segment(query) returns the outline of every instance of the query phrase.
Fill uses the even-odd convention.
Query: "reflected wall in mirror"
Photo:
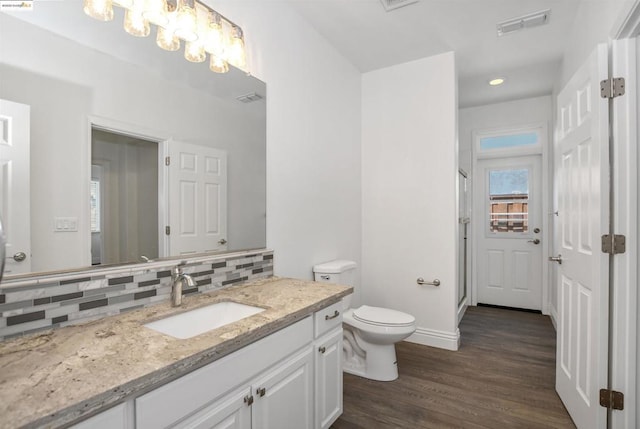
[[[266,95],[265,84],[235,68],[226,74],[211,73],[206,65],[185,62],[181,53],[158,50],[154,38],[139,39],[130,37],[120,29],[122,19],[102,24],[85,16],[78,1],[40,2],[31,13],[0,14],[0,150],[0,214],[6,219],[8,278],[15,274],[48,272],[115,263],[138,262],[145,258],[166,257],[209,251],[232,251],[266,246],[266,104],[264,98],[247,104],[235,98],[248,94]],[[18,263],[13,257],[21,251],[28,256]],[[118,196],[105,187],[109,182],[118,189]],[[139,142],[129,147],[121,141],[135,139]],[[126,176],[116,180],[112,174],[116,170]],[[101,145],[95,146],[95,140],[108,140]],[[14,152],[18,146],[24,154]],[[107,231],[116,224],[119,229]]]

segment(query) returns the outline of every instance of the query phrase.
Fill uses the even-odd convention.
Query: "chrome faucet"
[[[196,283],[192,277],[192,276],[182,271],[182,267],[187,263],[183,262],[172,268],[171,272],[172,276],[172,293],[171,291],[172,306],[175,307],[182,305],[182,291],[186,282],[186,287],[192,287],[196,286]]]

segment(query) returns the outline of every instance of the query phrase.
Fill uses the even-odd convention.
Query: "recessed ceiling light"
[[[500,78],[495,78],[489,81],[489,85],[493,86],[497,86],[502,84],[505,82],[505,78],[499,77]]]

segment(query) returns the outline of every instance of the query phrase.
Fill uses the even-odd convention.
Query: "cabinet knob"
[[[318,351],[323,354],[326,352],[326,348],[323,346],[321,347],[319,347]]]
[[[253,405],[254,399],[252,395],[248,395],[244,397],[244,402],[249,406]]]
[[[264,388],[260,388],[256,389],[256,393],[261,397],[263,397],[266,393],[266,389],[263,387]]]

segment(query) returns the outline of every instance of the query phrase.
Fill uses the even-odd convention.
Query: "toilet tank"
[[[314,276],[314,280],[318,282],[333,283],[355,287],[355,269],[357,265],[354,261],[344,260],[334,260],[315,265],[313,268]],[[344,298],[343,299],[343,307],[346,309],[350,308],[353,293]]]

